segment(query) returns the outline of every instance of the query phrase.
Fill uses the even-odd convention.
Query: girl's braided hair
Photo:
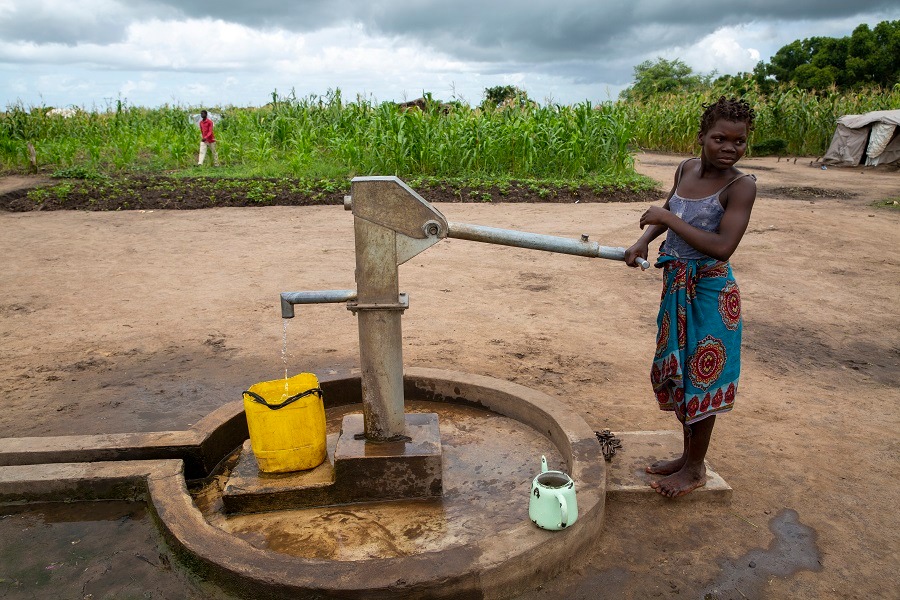
[[[748,131],[753,129],[753,124],[755,116],[755,112],[751,107],[749,103],[744,100],[733,97],[727,100],[725,96],[721,96],[715,103],[701,104],[705,109],[700,122],[700,133],[704,135],[718,120],[723,119],[736,122],[746,122]]]

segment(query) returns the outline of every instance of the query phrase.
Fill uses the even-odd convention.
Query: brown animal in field
[[[438,102],[421,97],[414,100],[400,103],[397,106],[400,111],[405,112],[412,110],[426,111],[426,110],[430,104],[432,105],[436,104],[439,108],[441,114],[448,114],[451,109],[451,105],[446,103]]]
[[[29,158],[31,165],[31,172],[37,172],[36,153],[35,149],[32,143],[28,141],[27,147]]]

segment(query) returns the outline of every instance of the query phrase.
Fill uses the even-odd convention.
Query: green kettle
[[[550,530],[560,530],[571,526],[577,519],[577,506],[575,486],[574,481],[565,472],[548,470],[546,458],[541,456],[541,473],[535,477],[532,483],[529,507],[529,517],[540,528]]]

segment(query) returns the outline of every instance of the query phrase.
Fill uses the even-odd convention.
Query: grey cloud
[[[41,44],[63,44],[69,46],[85,43],[105,45],[123,41],[128,25],[145,17],[165,18],[171,11],[156,5],[156,9],[151,15],[146,12],[147,5],[141,0],[135,0],[128,3],[107,5],[103,11],[83,4],[70,3],[64,11],[54,11],[40,3],[22,2],[11,2],[0,15],[0,40]]]
[[[391,19],[373,18],[363,21],[370,29],[384,33],[411,37],[431,46],[448,50],[452,55],[471,60],[487,60],[510,59],[534,62],[593,57],[622,56],[675,45],[689,46],[718,27],[753,21],[802,18],[816,20],[890,9],[897,15],[896,3],[884,1],[838,2],[830,1],[820,2],[812,9],[803,2],[765,1],[748,5],[730,3],[725,11],[721,2],[674,3],[669,1],[639,0],[627,3],[599,3],[595,1],[558,2],[549,7],[518,2],[487,6],[483,1],[461,0],[453,3],[433,3],[432,9],[418,8],[401,10]]]
[[[162,10],[177,10],[190,17],[215,17],[256,27],[281,27],[296,31],[304,31],[351,22],[361,23],[370,32],[409,39],[465,60],[549,62],[593,56],[598,59],[644,52],[649,48],[691,44],[717,27],[750,21],[803,19],[814,20],[847,17],[862,13],[897,12],[896,0],[865,0],[849,3],[844,0],[803,1],[759,0],[746,4],[705,1],[676,4],[667,0],[636,0],[629,2],[582,0],[546,2],[464,0],[446,1],[375,0],[363,3],[346,0],[322,0],[288,3],[272,0],[263,0],[252,3],[199,0],[159,4]]]
[[[76,16],[68,15],[64,16],[25,8],[18,8],[9,13],[4,14],[0,20],[0,39],[19,42],[31,42],[39,44],[51,43],[69,45],[74,45],[85,42],[101,44],[115,43],[122,40],[127,26],[131,18],[120,13],[112,14],[89,14]]]
[[[26,69],[0,69],[8,101],[21,94],[36,102],[63,105],[114,98],[124,83],[147,77],[165,91],[128,92],[133,101],[157,103],[171,101],[173,91],[193,103],[200,92],[228,103],[267,101],[267,89],[298,87],[298,93],[322,92],[334,86],[371,93],[382,99],[416,96],[424,88],[446,96],[447,81],[462,81],[461,94],[477,103],[485,85],[521,80],[535,99],[556,97],[567,102],[603,96],[605,89],[626,87],[632,78],[634,65],[647,58],[670,56],[674,48],[689,48],[719,27],[746,25],[754,46],[766,60],[783,43],[810,35],[803,32],[829,30],[862,22],[900,19],[900,7],[895,0],[751,0],[742,4],[707,0],[678,3],[667,0],[525,0],[356,0],[302,0],[294,3],[281,0],[82,0],[65,4],[57,0],[0,0],[0,65],[27,65]],[[221,20],[257,29],[279,29],[300,34],[356,23],[366,33],[397,39],[397,46],[439,50],[461,62],[469,61],[457,72],[450,68],[436,74],[431,66],[396,83],[354,70],[302,79],[270,67],[264,51],[259,57],[228,58],[229,64],[216,64],[215,58],[171,63],[154,52],[153,41],[141,40],[141,52],[111,52],[103,46],[123,41],[129,25],[150,20],[179,21],[189,18]],[[98,45],[87,49],[33,48],[28,44]],[[206,34],[200,25],[183,46],[186,51]],[[85,91],[59,85],[62,78],[76,81]],[[355,49],[357,39],[333,40]],[[223,85],[226,77],[235,77],[234,86]],[[55,11],[44,4],[64,7]]]
[[[669,0],[635,0],[628,2],[585,0],[527,2],[507,0],[488,2],[484,0],[373,0],[365,3],[348,0],[303,0],[297,3],[280,0],[235,1],[231,0],[132,0],[106,12],[87,10],[77,18],[26,9],[24,1],[15,0],[13,13],[0,13],[0,36],[7,40],[75,44],[83,41],[104,44],[121,40],[128,23],[144,19],[213,18],[257,28],[281,28],[299,33],[356,22],[372,33],[386,35],[442,51],[457,59],[487,63],[526,63],[544,70],[579,61],[612,62],[623,56],[627,60],[673,46],[689,46],[718,27],[754,21],[802,19],[811,20],[850,17],[856,14],[898,14],[895,0],[861,0],[849,3],[844,0],[803,1],[759,0],[746,4],[705,1],[674,3]]]
[[[281,28],[298,32],[315,30],[325,27],[358,21],[356,15],[359,9],[369,12],[381,5],[377,0],[358,8],[352,0],[302,0],[295,2],[285,2],[281,0],[257,0],[253,2],[226,0],[219,1],[203,0],[171,1],[167,0],[146,0],[156,6],[161,13],[176,14],[191,18],[212,18],[242,24],[250,27]]]

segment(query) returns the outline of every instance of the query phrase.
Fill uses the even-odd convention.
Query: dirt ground
[[[644,505],[609,504],[603,533],[582,568],[550,581],[522,598],[767,598],[897,598],[900,549],[897,470],[900,453],[900,211],[873,207],[871,202],[900,196],[900,172],[809,167],[808,162],[759,158],[742,161],[741,168],[758,176],[759,195],[748,232],[732,260],[744,303],[744,362],[735,410],[717,420],[708,460],[735,490],[730,507],[674,500]],[[0,212],[0,252],[3,256],[0,341],[1,437],[59,435],[182,429],[241,394],[251,383],[283,376],[279,292],[355,288],[352,215],[338,206],[100,212]],[[404,321],[404,364],[452,369],[510,380],[553,394],[597,429],[620,431],[679,429],[673,415],[657,411],[648,381],[661,279],[658,272],[627,269],[622,264],[447,239],[400,267],[401,290],[410,294]],[[437,204],[448,220],[572,237],[586,233],[603,245],[628,246],[640,233],[636,223],[647,203]],[[356,319],[340,305],[302,306],[287,327],[287,366],[290,371],[343,372],[358,366]],[[667,188],[681,156],[642,154],[637,167]]]

